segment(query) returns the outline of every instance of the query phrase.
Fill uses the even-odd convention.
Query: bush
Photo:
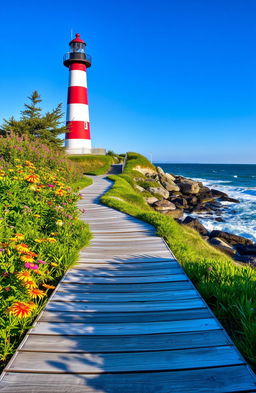
[[[133,174],[133,164],[137,165],[135,153],[133,153],[132,162],[128,160],[127,165],[129,169],[124,171],[125,175],[108,177],[115,182],[113,186],[101,199],[102,202],[112,207],[134,216],[155,226],[158,234],[164,238],[192,281],[229,333],[239,349],[255,369],[256,365],[256,296],[256,270],[248,266],[242,266],[235,263],[227,256],[214,248],[201,238],[197,232],[190,228],[180,225],[170,217],[154,211],[148,206],[141,194],[134,189],[131,182],[126,179],[129,173]]]
[[[91,236],[87,225],[79,220],[79,212],[76,203],[80,196],[72,190],[80,185],[84,186],[88,181],[84,182],[80,171],[64,154],[49,148],[38,141],[34,142],[13,135],[7,138],[0,138],[0,284],[1,288],[0,325],[0,337],[1,359],[4,363],[8,356],[15,351],[21,337],[44,305],[49,292],[53,289],[61,276],[76,261],[79,249],[88,243]]]
[[[108,155],[78,155],[80,156],[75,155],[71,155],[70,157],[69,155],[70,160],[78,164],[82,172],[89,175],[102,175],[108,172],[113,162],[112,156]]]

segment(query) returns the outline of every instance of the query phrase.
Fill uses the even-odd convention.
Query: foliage
[[[0,337],[1,359],[4,363],[8,356],[13,353],[20,339],[44,305],[49,293],[55,286],[58,280],[68,268],[76,261],[79,249],[90,241],[90,234],[88,226],[79,219],[79,212],[76,203],[80,196],[73,191],[80,184],[84,185],[80,171],[62,152],[53,150],[37,141],[32,143],[29,138],[22,138],[14,135],[6,138],[0,138],[0,282],[1,289],[0,301]]]
[[[69,156],[69,159],[77,163],[83,172],[84,173],[90,175],[100,175],[104,174],[108,172],[113,162],[112,157],[108,155],[73,155]]]
[[[125,175],[108,177],[114,181],[113,187],[101,198],[103,203],[134,216],[155,226],[158,234],[164,238],[192,281],[229,333],[237,346],[253,367],[256,367],[256,296],[256,270],[248,266],[243,266],[236,264],[227,256],[204,241],[197,232],[190,228],[181,225],[171,218],[160,213],[153,211],[144,200],[141,194],[134,189],[132,182],[127,181],[127,172],[133,174],[133,166],[129,160],[127,164],[129,170],[124,171]],[[133,162],[136,163],[136,158],[132,158]]]
[[[58,104],[53,110],[42,115],[42,109],[37,105],[42,101],[38,92],[35,90],[29,98],[30,102],[29,104],[24,104],[25,108],[21,113],[21,117],[17,121],[13,116],[8,120],[4,118],[4,122],[0,129],[0,134],[4,136],[8,135],[10,133],[14,133],[20,136],[29,136],[33,139],[39,139],[46,144],[60,148],[63,146],[63,142],[58,136],[66,132],[66,127],[62,125],[62,119],[63,115],[62,108],[62,104]]]
[[[138,177],[143,178],[144,176],[142,172],[139,171],[142,169],[156,172],[156,169],[152,163],[145,157],[137,153],[132,152],[128,152],[127,154],[127,158],[126,165],[124,171],[124,173],[129,175],[132,177]]]

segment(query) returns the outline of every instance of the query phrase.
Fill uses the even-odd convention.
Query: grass
[[[102,175],[108,172],[113,162],[113,158],[111,156],[107,155],[72,155],[68,157],[80,167],[82,172],[89,175]]]
[[[190,228],[181,225],[171,218],[155,211],[149,207],[141,194],[134,189],[133,184],[134,173],[139,163],[152,169],[152,164],[143,159],[135,153],[129,153],[127,164],[123,174],[118,176],[114,175],[108,177],[114,182],[113,186],[101,199],[104,204],[138,218],[155,226],[158,235],[164,238],[196,287],[226,329],[241,352],[255,370],[256,367],[256,271],[249,266],[242,266],[235,263],[227,256],[204,241],[197,232]]]

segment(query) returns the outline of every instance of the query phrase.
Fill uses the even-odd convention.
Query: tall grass
[[[76,163],[80,167],[83,172],[84,173],[90,175],[100,175],[104,174],[108,172],[113,162],[113,160],[112,156],[106,155],[72,155],[68,157],[70,158],[70,160]]]
[[[133,169],[141,160],[141,155],[136,161],[136,153],[132,153],[130,163],[129,158],[123,175],[109,177],[114,183],[112,188],[100,199],[107,205],[136,217],[155,226],[158,234],[165,239],[186,272],[208,304],[227,330],[237,346],[254,369],[256,368],[256,270],[248,266],[242,266],[235,263],[227,256],[210,245],[193,229],[180,225],[170,217],[154,211],[148,206],[141,194],[134,189],[132,177],[134,173]],[[146,157],[143,163],[146,167]]]

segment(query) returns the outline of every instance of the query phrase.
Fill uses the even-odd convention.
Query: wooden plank
[[[189,320],[166,322],[167,321],[161,322],[135,323],[115,324],[108,323],[102,324],[97,324],[71,323],[67,325],[66,323],[57,323],[39,322],[30,330],[30,334],[39,334],[62,335],[106,335],[104,336],[113,335],[146,334],[169,333],[214,330],[221,328],[214,318],[206,318],[204,319]]]
[[[123,277],[144,277],[155,276],[153,277],[160,276],[167,276],[171,275],[184,274],[182,268],[161,268],[163,269],[155,270],[152,269],[138,270],[133,271],[129,270],[119,270],[111,269],[113,270],[93,269],[88,270],[84,269],[82,273],[71,272],[66,276],[71,278],[78,277],[116,277],[114,278]]]
[[[132,372],[151,371],[170,370],[191,369],[203,367],[205,368],[210,367],[234,365],[244,364],[244,360],[240,356],[238,352],[231,346],[220,347],[200,348],[168,351],[142,352],[136,352],[136,361],[134,361],[134,354],[130,353],[101,353],[93,354],[91,353],[69,354],[34,352],[20,352],[18,356],[11,365],[9,369],[13,371],[32,372],[77,373],[109,373]],[[186,359],[186,363],[184,366],[184,359]]]
[[[149,262],[143,263],[129,263],[123,262],[94,264],[86,262],[80,262],[79,265],[75,265],[77,266],[72,269],[72,272],[76,272],[80,271],[81,273],[85,270],[92,270],[90,269],[97,270],[101,269],[106,270],[120,271],[123,270],[129,271],[144,270],[150,270],[166,268],[173,268],[178,269],[181,271],[180,265],[178,263],[170,262],[155,262],[147,263]]]
[[[247,367],[243,365],[233,366],[219,367],[190,370],[177,370],[173,372],[166,371],[162,372],[106,374],[71,374],[21,373],[9,372],[5,374],[1,387],[1,393],[67,393],[71,392],[80,393],[101,393],[105,392],[112,393],[173,393],[215,393],[256,392],[256,387],[255,380]]]
[[[176,310],[192,309],[199,308],[203,308],[206,304],[199,298],[192,299],[188,299],[172,301],[162,302],[140,302],[114,303],[109,302],[107,303],[89,303],[91,304],[80,302],[56,302],[52,301],[47,304],[45,308],[47,310],[65,311],[88,312],[146,312],[153,311]]]
[[[177,290],[161,292],[152,292],[124,293],[105,293],[104,296],[100,293],[82,293],[78,292],[72,293],[55,292],[55,293],[52,297],[52,301],[67,302],[98,302],[102,303],[109,302],[121,303],[126,302],[147,302],[170,301],[174,301],[184,299],[190,299],[199,298],[200,296],[196,290],[192,289],[188,289],[184,290]]]
[[[77,277],[69,275],[69,274],[63,277],[63,282],[69,282],[90,283],[108,283],[112,284],[116,283],[149,283],[154,282],[152,283],[179,281],[183,281],[187,279],[187,276],[183,273],[181,274],[166,275],[133,277],[132,276],[126,277]]]
[[[22,351],[58,352],[94,352],[131,352],[144,351],[184,349],[192,348],[220,346],[230,345],[230,340],[223,330],[211,330],[213,331],[188,332],[171,334],[169,333],[149,335],[111,336],[107,338],[104,336],[64,336],[48,335],[46,340],[45,335],[29,335],[27,339],[22,347]]]
[[[157,256],[157,257],[145,256],[141,256],[141,257],[137,256],[128,258],[120,257],[116,256],[111,258],[112,257],[104,257],[103,253],[100,257],[92,256],[88,257],[84,257],[80,256],[79,261],[82,261],[95,264],[98,263],[109,263],[107,264],[114,263],[120,263],[120,262],[132,264],[130,263],[144,263],[161,262],[165,262],[176,263],[178,262],[170,257],[172,256],[166,257],[161,257]]]
[[[180,289],[180,290],[193,288],[192,282],[188,281],[182,281],[162,283],[151,283],[129,284],[93,284],[67,283],[61,282],[57,288],[58,292],[77,292],[84,293],[82,292],[91,293],[119,293],[146,292],[150,292],[170,290],[175,290]]]
[[[167,311],[143,312],[140,313],[136,312],[117,312],[108,313],[104,312],[100,313],[78,312],[72,312],[44,311],[41,315],[39,319],[40,322],[59,322],[74,323],[78,322],[97,323],[124,323],[147,322],[167,321],[180,320],[199,319],[208,318],[212,316],[207,308],[202,308],[200,309]]]

